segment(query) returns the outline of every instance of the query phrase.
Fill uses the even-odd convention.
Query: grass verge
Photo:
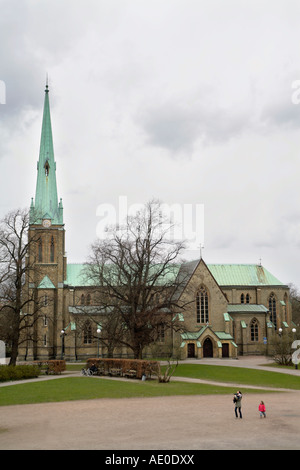
[[[187,395],[228,394],[232,395],[235,390],[231,387],[216,386],[212,385],[180,382],[173,381],[166,384],[161,384],[156,381],[137,382],[135,381],[129,382],[87,377],[70,377],[68,378],[61,378],[53,380],[13,385],[0,388],[0,406],[23,404],[55,402],[96,399],[103,398],[121,398]],[[243,389],[243,393],[263,393],[260,389]]]
[[[196,378],[226,383],[230,383],[250,385],[260,387],[284,388],[291,389],[300,390],[300,376],[281,373],[240,367],[191,364],[179,364],[175,372],[174,377],[179,376],[183,377]]]

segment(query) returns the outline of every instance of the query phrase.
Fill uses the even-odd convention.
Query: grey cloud
[[[4,118],[5,122],[12,116],[19,114],[22,109],[31,107],[40,109],[41,104],[40,99],[41,94],[36,91],[45,85],[46,73],[50,72],[51,81],[51,67],[57,67],[63,61],[71,57],[71,51],[76,49],[81,37],[89,30],[90,22],[87,15],[86,1],[77,0],[75,9],[74,2],[69,0],[45,0],[41,2],[33,2],[29,0],[1,0],[0,31],[0,55],[1,59],[0,80],[4,81],[6,86],[6,105],[0,109],[0,119]],[[93,20],[99,6],[94,0],[89,0],[89,12]],[[86,21],[82,21],[84,16]]]
[[[143,129],[150,144],[167,149],[173,152],[184,150],[191,150],[196,142],[200,140],[206,145],[213,143],[217,143],[226,141],[232,137],[238,135],[249,125],[250,117],[245,113],[241,113],[237,114],[235,110],[231,109],[220,109],[217,105],[203,104],[200,98],[191,103],[187,103],[172,101],[156,107],[153,106],[143,110],[139,115],[137,120],[139,124]]]
[[[271,103],[263,108],[260,118],[262,123],[268,124],[270,126],[284,126],[290,128],[299,128],[300,124],[300,105],[296,104],[291,101],[291,96],[289,95],[283,100]]]

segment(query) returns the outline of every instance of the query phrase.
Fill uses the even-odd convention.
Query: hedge
[[[125,376],[129,374],[129,371],[135,371],[136,373],[135,378],[141,379],[143,375],[149,376],[154,375],[158,375],[159,371],[159,362],[155,361],[151,361],[134,359],[128,359],[106,358],[92,358],[87,360],[87,368],[91,367],[92,364],[95,364],[98,370],[98,373],[102,373],[104,375],[108,375],[112,373],[111,370],[114,369],[118,369],[121,376]]]
[[[14,366],[10,365],[0,365],[0,382],[15,380],[18,380],[34,378],[39,376],[41,372],[39,367],[36,365],[18,365]]]
[[[37,364],[40,369],[40,370],[45,371],[46,374],[62,374],[60,373],[66,370],[66,364],[65,360],[42,360],[40,361],[34,361],[34,364]]]

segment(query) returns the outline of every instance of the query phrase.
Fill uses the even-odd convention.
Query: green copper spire
[[[36,186],[35,201],[31,200],[30,215],[30,224],[41,224],[43,219],[51,220],[51,223],[55,225],[63,225],[63,211],[62,200],[58,203],[56,176],[56,164],[54,159],[54,155],[51,123],[49,97],[48,80],[46,84],[44,106],[42,128],[40,147],[39,160],[37,166],[37,181]]]

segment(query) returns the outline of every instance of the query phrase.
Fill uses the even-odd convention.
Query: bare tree
[[[37,317],[37,312],[42,307],[25,286],[33,272],[33,266],[30,266],[28,256],[30,247],[36,243],[34,237],[28,242],[28,234],[29,218],[28,211],[19,209],[6,215],[0,223],[0,313],[1,335],[3,339],[9,342],[11,351],[10,364],[15,365],[17,360],[19,344],[28,340],[28,332],[32,330],[33,324]],[[25,314],[30,311],[31,309],[32,314]]]
[[[293,284],[289,284],[290,292],[290,298],[292,310],[292,319],[297,326],[300,324],[300,293],[298,288]]]
[[[292,345],[294,339],[292,332],[283,332],[280,334],[276,334],[271,340],[269,346],[269,352],[273,358],[276,363],[280,365],[292,365],[292,356],[293,352]]]
[[[174,240],[169,236],[172,231],[172,224],[162,216],[160,204],[156,201],[151,201],[134,216],[128,217],[123,227],[113,227],[109,229],[109,239],[99,240],[93,244],[90,257],[86,267],[86,275],[93,284],[98,286],[98,303],[107,313],[107,323],[111,325],[117,319],[119,338],[118,343],[131,349],[135,358],[141,358],[143,349],[157,340],[162,331],[173,330],[184,330],[176,314],[183,311],[184,307],[180,300],[180,290],[186,281],[179,258],[184,248],[184,242]],[[103,340],[109,340],[108,328],[104,327],[102,335]]]

